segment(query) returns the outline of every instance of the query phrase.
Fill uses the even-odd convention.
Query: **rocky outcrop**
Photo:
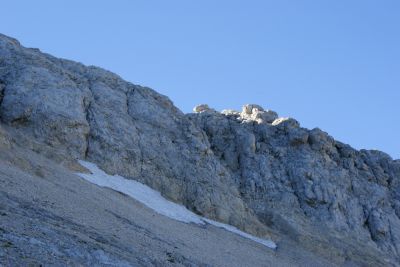
[[[259,123],[264,123],[262,122],[271,123],[278,118],[278,114],[276,112],[269,110],[265,111],[261,106],[253,104],[249,105],[244,105],[240,115],[243,120],[255,121]]]
[[[276,112],[265,110],[259,105],[246,105],[241,112],[230,110],[219,113],[204,104],[196,107],[193,114],[184,114],[167,98],[150,89],[129,83],[112,73],[96,67],[88,67],[71,61],[58,59],[34,49],[23,48],[15,39],[0,35],[0,117],[2,128],[8,131],[16,143],[70,167],[77,158],[92,161],[111,174],[119,174],[145,183],[175,202],[181,203],[198,214],[227,223],[259,236],[271,235],[278,243],[282,236],[288,237],[301,246],[338,264],[378,265],[395,264],[400,260],[400,161],[394,161],[386,154],[376,151],[357,151],[337,141],[319,129],[306,130],[293,118],[279,118]]]
[[[212,154],[205,133],[193,125],[172,103],[169,99],[148,88],[135,85],[122,80],[119,76],[96,67],[86,67],[81,64],[52,57],[34,49],[26,49],[13,39],[1,35],[0,40],[0,80],[4,83],[3,98],[0,108],[0,117],[3,124],[16,130],[20,138],[19,142],[41,151],[43,146],[48,157],[56,158],[62,161],[74,159],[84,159],[95,162],[110,173],[117,173],[143,182],[156,189],[170,199],[183,204],[199,214],[232,224],[255,234],[266,235],[268,231],[245,205],[231,179],[230,174]],[[64,159],[59,157],[64,154]]]
[[[257,215],[262,222],[272,228],[289,233],[301,242],[303,246],[315,247],[319,244],[329,247],[330,251],[352,259],[376,254],[378,250],[398,259],[400,250],[400,221],[399,217],[400,165],[383,152],[362,150],[357,151],[346,145],[335,140],[326,133],[318,129],[309,130],[302,128],[296,120],[289,118],[277,118],[271,123],[250,116],[262,109],[253,105],[245,105],[242,113],[234,112],[220,114],[200,113],[187,115],[191,120],[206,132],[214,154],[230,172],[245,202]],[[354,253],[362,243],[363,250]],[[345,250],[352,251],[346,256]]]
[[[193,111],[196,113],[198,113],[210,111],[215,111],[211,109],[210,109],[208,105],[206,104],[200,104],[202,105],[198,105],[193,108]]]

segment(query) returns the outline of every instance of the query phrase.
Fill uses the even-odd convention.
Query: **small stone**
[[[272,123],[272,125],[277,126],[281,126],[285,127],[296,128],[300,127],[300,125],[298,121],[292,118],[291,118],[285,117],[287,118],[281,118],[275,119]]]
[[[211,110],[209,106],[206,104],[200,104],[202,105],[198,105],[193,108],[193,110],[195,113],[199,113],[207,111],[210,111]]]

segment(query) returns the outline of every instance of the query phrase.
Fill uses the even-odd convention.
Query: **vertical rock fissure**
[[[0,82],[0,122],[2,117],[1,112],[1,107],[3,102],[5,89],[5,85],[3,81],[1,79]]]
[[[144,159],[142,144],[142,135],[141,131],[137,126],[135,122],[135,118],[131,115],[130,99],[133,98],[133,97],[136,92],[135,88],[133,87],[129,87],[125,93],[126,97],[126,102],[127,114],[131,119],[132,124],[135,128],[138,136],[138,140],[137,147],[138,145],[140,156],[139,154],[140,160],[139,158],[140,164],[140,174],[143,175],[143,171]]]
[[[91,102],[91,100],[86,108],[85,106],[85,114],[86,120],[88,124],[89,128],[89,132],[87,133],[85,137],[86,137],[86,146],[84,154],[85,160],[88,157],[89,151],[90,137],[91,133],[90,116]]]
[[[88,125],[89,129],[88,133],[85,135],[86,141],[86,147],[84,153],[84,158],[87,159],[89,154],[90,140],[92,128],[91,124],[91,120],[93,119],[90,113],[91,113],[92,104],[93,98],[92,83],[89,79],[88,82],[88,87],[87,87],[90,93],[90,97],[84,97],[83,101],[83,105],[85,116],[86,121]]]

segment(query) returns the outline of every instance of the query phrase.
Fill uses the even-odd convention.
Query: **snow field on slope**
[[[102,187],[106,187],[125,194],[140,202],[149,208],[160,214],[181,222],[202,225],[207,223],[217,227],[222,228],[228,231],[254,241],[272,249],[276,249],[277,245],[273,241],[260,238],[253,236],[242,231],[233,226],[214,221],[197,215],[183,206],[170,201],[162,197],[160,193],[141,183],[134,180],[130,180],[118,175],[109,175],[100,169],[96,164],[84,161],[78,161],[81,165],[90,170],[91,174],[77,173],[78,176],[92,183]]]

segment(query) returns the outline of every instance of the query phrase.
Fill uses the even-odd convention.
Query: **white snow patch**
[[[207,223],[226,230],[259,243],[269,248],[276,249],[277,245],[273,241],[259,238],[241,231],[233,226],[214,221],[197,215],[187,209],[183,206],[170,201],[162,197],[160,193],[143,184],[133,180],[130,180],[118,175],[111,176],[100,169],[96,164],[84,161],[79,161],[80,164],[90,170],[91,174],[76,173],[82,178],[96,185],[109,188],[125,194],[133,198],[160,214],[181,222],[188,223],[193,223],[203,225]]]
[[[92,163],[83,161],[79,162],[93,173],[89,174],[78,173],[79,176],[90,182],[103,187],[107,187],[125,194],[135,199],[160,214],[179,221],[186,223],[204,224],[204,221],[197,215],[189,211],[183,206],[167,200],[162,197],[160,193],[143,184],[136,181],[127,179],[118,175],[111,176],[107,174]]]
[[[276,250],[277,246],[272,240],[263,239],[249,234],[240,230],[233,226],[225,224],[215,221],[205,218],[203,218],[203,220],[217,227],[222,228],[233,233],[237,234],[241,236],[259,243],[265,246]]]

